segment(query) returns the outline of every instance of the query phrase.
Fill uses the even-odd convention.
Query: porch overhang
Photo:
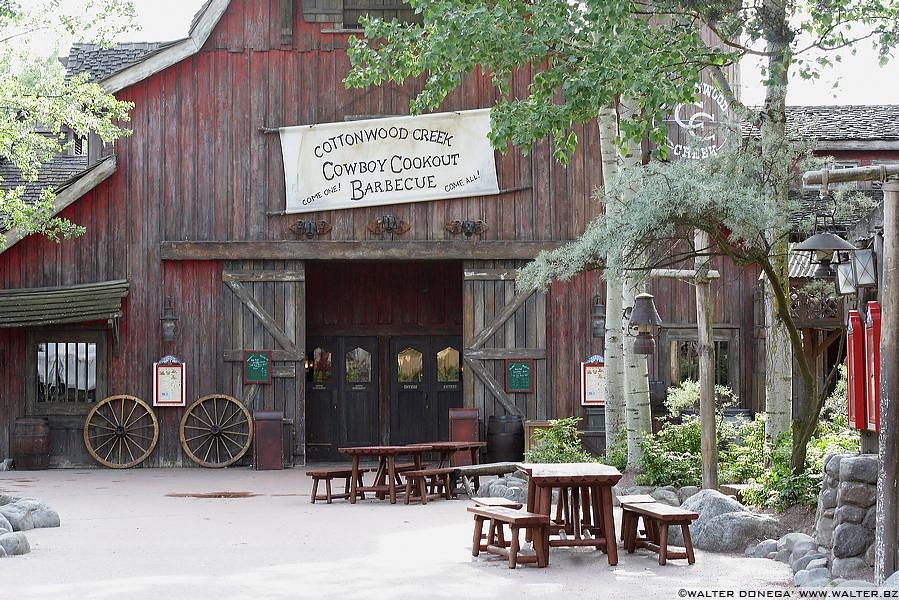
[[[26,327],[116,319],[122,316],[122,301],[128,295],[129,284],[127,279],[94,283],[57,287],[27,288],[0,290],[0,328]]]

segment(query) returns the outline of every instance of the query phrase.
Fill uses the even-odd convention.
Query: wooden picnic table
[[[391,503],[395,505],[397,496],[396,483],[397,476],[396,465],[396,456],[409,456],[413,461],[416,469],[421,469],[422,454],[431,450],[431,446],[427,445],[417,446],[372,446],[339,448],[340,452],[352,457],[352,470],[351,487],[349,501],[355,503],[359,492],[373,491],[380,498],[389,497]],[[365,486],[359,484],[361,474],[360,460],[363,456],[378,459],[378,465],[373,485]]]
[[[462,452],[466,451],[470,452],[471,465],[479,464],[479,451],[486,446],[486,442],[478,441],[437,441],[412,444],[409,446],[428,446],[430,450],[438,453],[440,457],[439,460],[438,468],[450,466],[452,456],[457,452]]]
[[[606,552],[609,565],[617,565],[617,549],[612,499],[612,487],[623,477],[616,468],[598,463],[518,463],[517,468],[529,476],[528,495],[528,511],[549,515],[551,522],[546,535],[560,534],[558,539],[549,539],[549,546],[594,546]],[[554,520],[552,513],[552,492],[555,487],[559,489],[559,502],[565,510],[558,510]]]

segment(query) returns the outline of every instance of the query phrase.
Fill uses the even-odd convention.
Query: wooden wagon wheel
[[[193,461],[202,466],[216,468],[229,466],[241,458],[249,448],[252,440],[252,421],[250,413],[241,402],[232,397],[221,394],[212,394],[200,398],[189,407],[181,419],[180,430],[181,444],[185,452]]]
[[[87,415],[83,429],[83,440],[88,451],[93,458],[106,467],[121,469],[133,467],[145,460],[154,449],[158,440],[159,430],[158,421],[151,407],[141,399],[128,395],[114,395],[103,399],[92,408]]]

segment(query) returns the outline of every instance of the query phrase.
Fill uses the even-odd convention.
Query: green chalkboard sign
[[[271,384],[271,350],[248,350],[244,352],[244,384]]]
[[[505,391],[511,393],[534,393],[534,359],[507,359],[505,367]]]

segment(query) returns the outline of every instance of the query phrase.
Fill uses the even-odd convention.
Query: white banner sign
[[[493,149],[487,137],[489,129],[489,109],[408,117],[398,117],[280,128],[280,135],[285,173],[287,214],[494,194],[499,193]]]

